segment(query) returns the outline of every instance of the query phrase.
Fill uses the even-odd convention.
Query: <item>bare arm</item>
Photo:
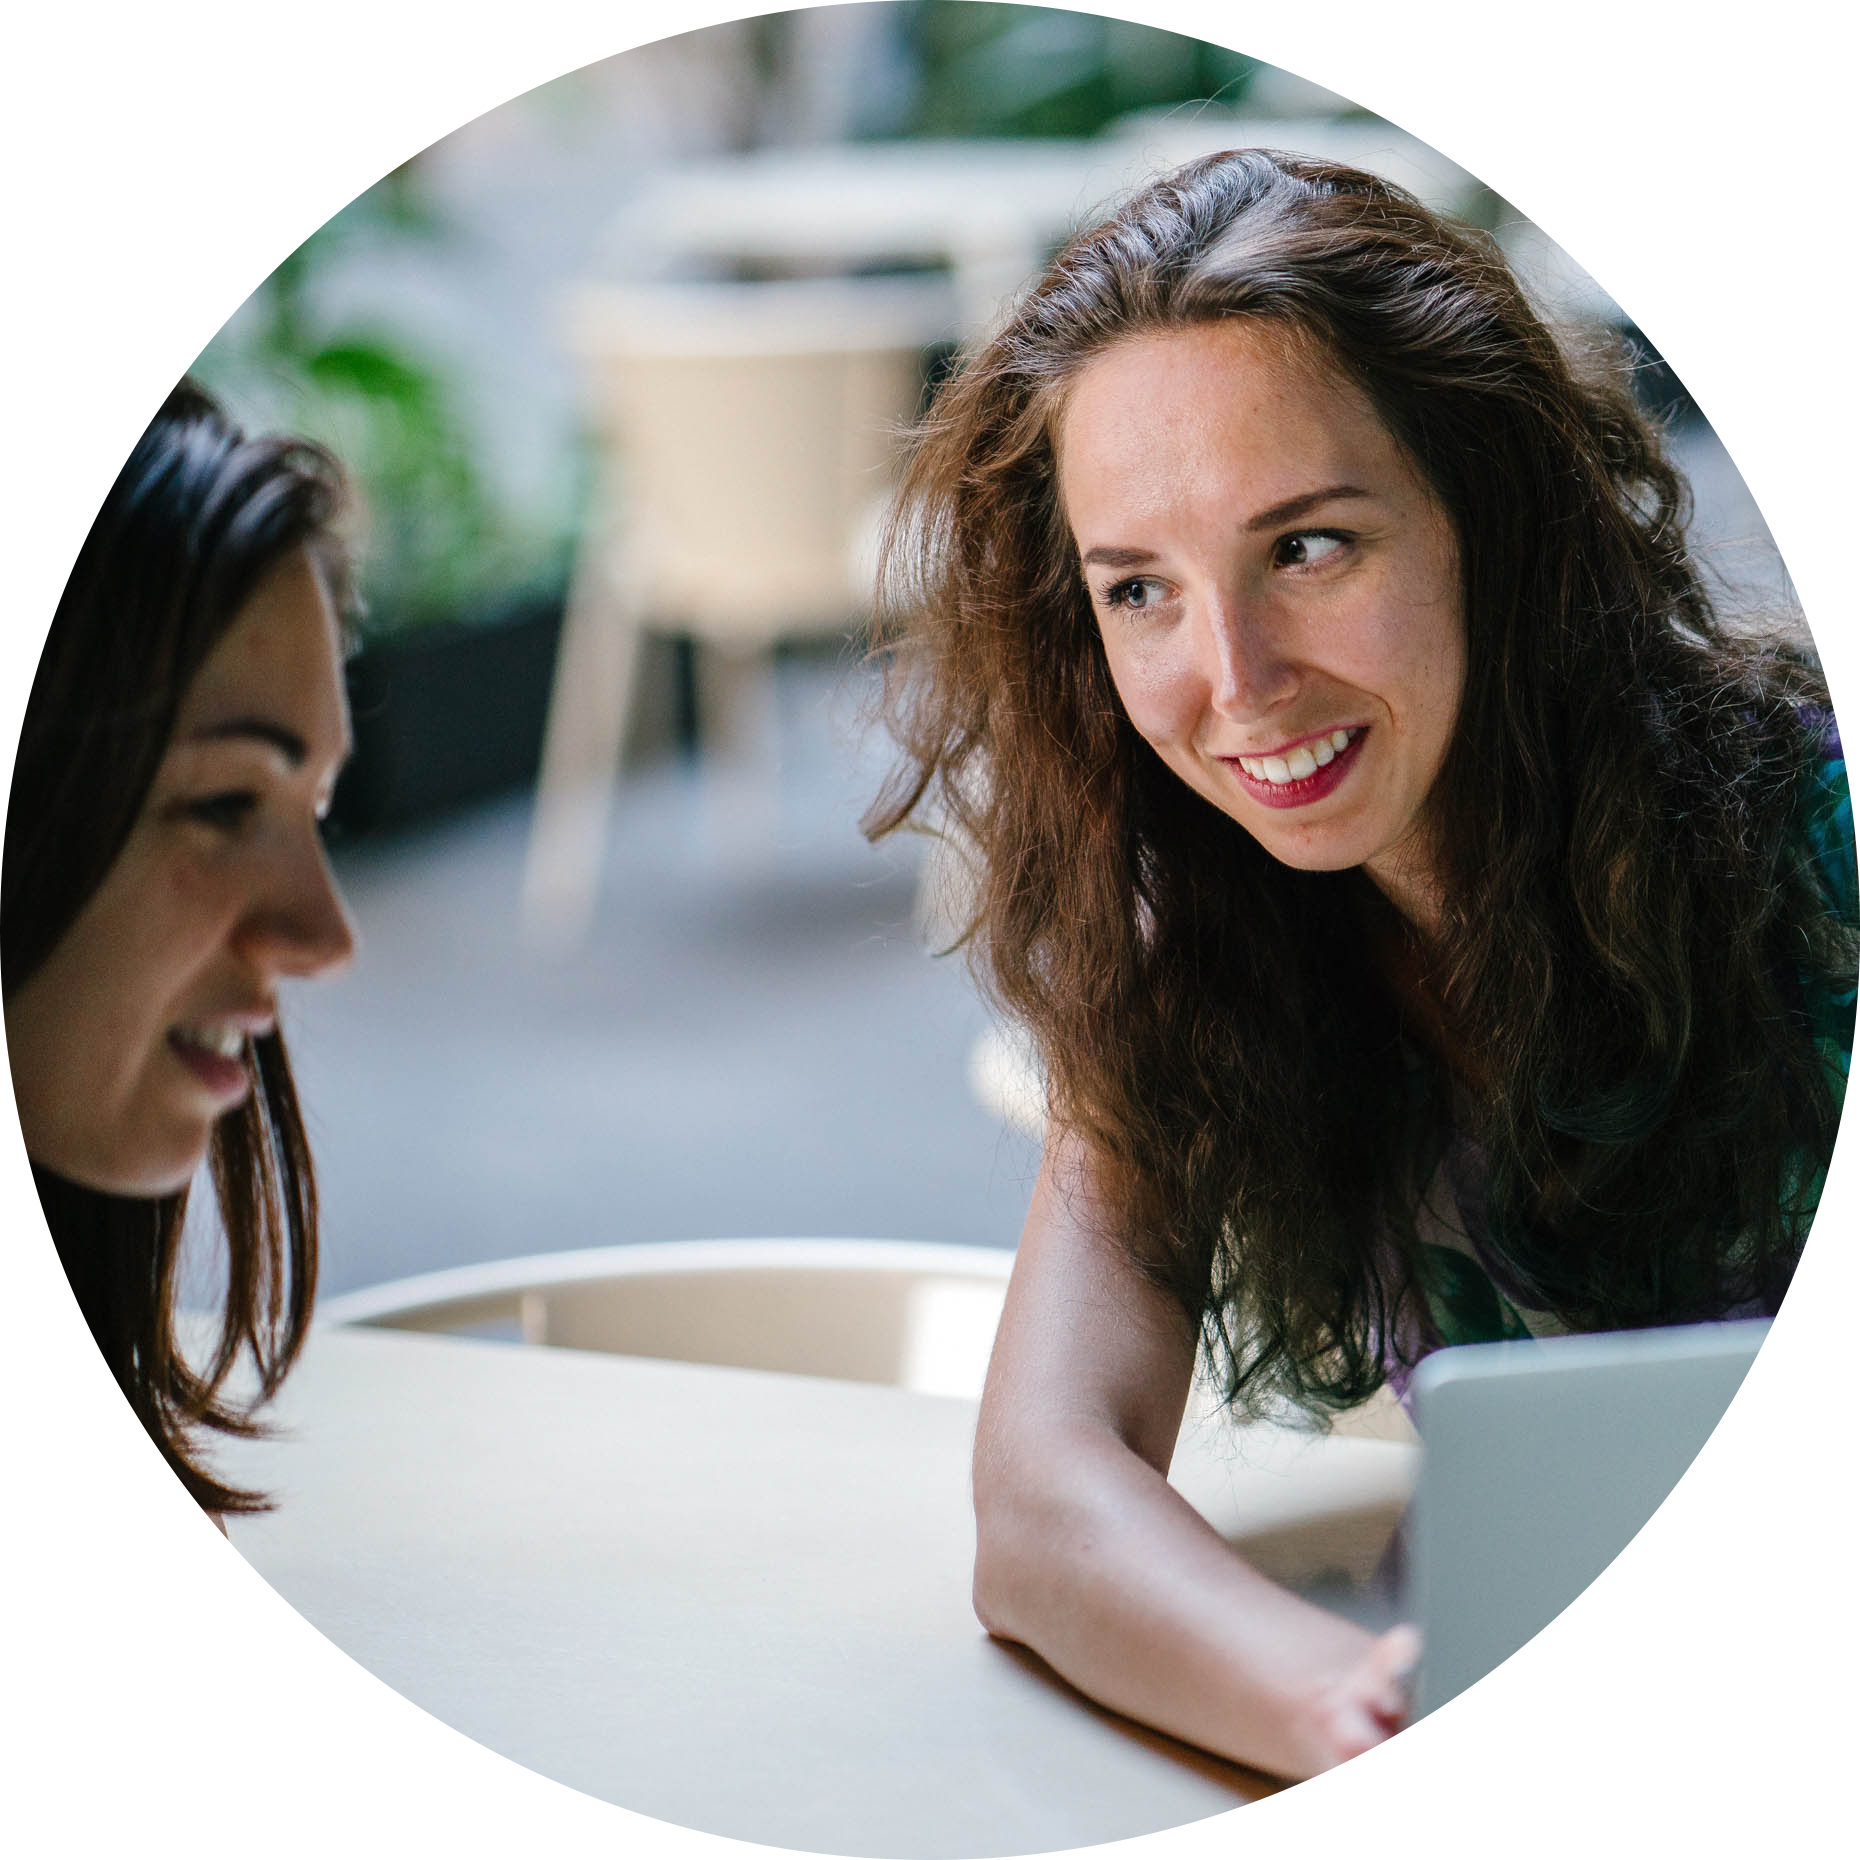
[[[1172,1301],[1142,1278],[1100,1221],[1084,1147],[1061,1132],[1050,1139],[1006,1303],[982,1404],[974,1466],[978,1538],[974,1605],[990,1633],[1027,1644],[1069,1681],[1111,1708],[1232,1759],[1293,1778],[1312,1775],[1385,1738],[1401,1721],[1400,1670],[1414,1656],[1414,1636],[1404,1628],[1379,1639],[1291,1594],[1250,1568],[1165,1481],[1194,1370],[1195,1336]]]

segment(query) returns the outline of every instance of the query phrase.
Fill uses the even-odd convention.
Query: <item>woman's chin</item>
[[[210,1124],[196,1134],[180,1135],[157,1143],[116,1145],[104,1152],[91,1148],[66,1150],[54,1145],[28,1146],[29,1159],[38,1167],[80,1187],[116,1197],[131,1199],[163,1199],[180,1193],[192,1183],[206,1157],[211,1131]]]
[[[1339,872],[1363,866],[1376,850],[1376,841],[1361,833],[1320,826],[1313,829],[1281,828],[1279,821],[1270,817],[1262,821],[1257,816],[1241,822],[1266,852],[1281,865],[1305,872]]]
[[[118,1195],[149,1199],[164,1198],[181,1193],[191,1185],[206,1157],[208,1140],[204,1133],[199,1142],[180,1152],[138,1160],[117,1174],[120,1185],[107,1191]]]

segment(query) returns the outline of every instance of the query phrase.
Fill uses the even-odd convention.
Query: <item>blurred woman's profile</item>
[[[202,1451],[201,1430],[246,1434],[298,1354],[312,1309],[317,1267],[317,1201],[310,1153],[277,1017],[281,982],[324,973],[350,958],[354,935],[322,850],[321,821],[350,742],[337,608],[347,571],[332,525],[343,500],[342,473],[326,452],[294,438],[247,438],[202,390],[185,381],[169,396],[115,481],[90,531],[55,613],[27,704],[10,794],[0,884],[0,966],[8,1056],[25,1145],[51,1234],[93,1338],[143,1426],[196,1501],[212,1514],[259,1508],[264,1497],[217,1480]],[[225,1240],[224,1287],[213,1335],[187,1343],[180,1318],[181,1240],[190,1187],[206,1163]],[[232,1397],[228,1379],[248,1356],[256,1385],[249,1400]]]

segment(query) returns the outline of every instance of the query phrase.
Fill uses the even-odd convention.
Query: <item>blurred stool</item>
[[[1031,1037],[1018,1027],[996,1025],[979,1035],[970,1051],[967,1073],[970,1089],[977,1102],[1019,1133],[1037,1140],[1044,1138],[1047,1112],[1047,1091],[1043,1068]]]
[[[453,1334],[884,1384],[933,1394],[979,1397],[1014,1255],[1006,1250],[896,1241],[800,1238],[666,1242],[604,1247],[486,1263],[397,1281],[320,1302],[316,1321]]]
[[[929,275],[756,283],[581,287],[568,302],[567,338],[588,372],[597,479],[571,586],[558,655],[524,884],[524,929],[533,946],[573,947],[587,933],[642,635],[648,630],[690,636],[699,643],[699,733],[737,811],[766,812],[775,797],[769,757],[756,755],[772,706],[770,651],[779,640],[857,634],[870,616],[872,565],[902,431],[915,419],[922,395],[924,349],[948,336],[955,314],[948,279]]]

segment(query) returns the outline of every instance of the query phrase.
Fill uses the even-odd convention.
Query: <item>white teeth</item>
[[[1331,762],[1353,740],[1349,729],[1338,729],[1328,736],[1296,747],[1284,756],[1234,757],[1244,772],[1256,780],[1262,780],[1278,785],[1307,778],[1319,768]]]
[[[246,1044],[246,1035],[238,1028],[227,1025],[204,1024],[186,1027],[180,1030],[182,1039],[189,1044],[228,1060],[236,1060],[243,1056]]]

